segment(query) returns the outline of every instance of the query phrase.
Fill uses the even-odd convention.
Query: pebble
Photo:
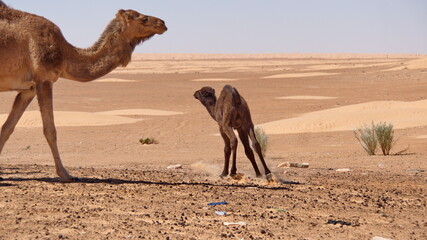
[[[231,227],[236,226],[246,226],[247,224],[247,223],[243,221],[238,221],[240,222],[224,222],[223,225],[228,226],[233,226]]]
[[[288,168],[292,167],[297,168],[307,168],[309,167],[309,163],[301,163],[289,162],[285,162],[280,164],[276,167],[281,168]]]
[[[181,164],[177,164],[175,165],[171,165],[166,168],[168,169],[180,169],[184,166]]]
[[[392,239],[380,237],[381,236],[374,236],[374,238],[373,236],[371,240],[392,240]]]

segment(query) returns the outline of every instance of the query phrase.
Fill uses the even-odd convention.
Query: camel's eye
[[[146,16],[142,18],[141,21],[142,23],[146,23],[148,21],[148,17]]]

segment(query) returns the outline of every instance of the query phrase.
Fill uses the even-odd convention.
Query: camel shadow
[[[43,172],[37,171],[33,171],[29,172],[25,171],[24,173],[24,171],[20,172],[16,171],[17,172],[0,172],[0,175],[19,175],[23,174],[27,175],[36,174],[42,173]]]
[[[104,179],[100,178],[74,178],[72,182],[67,184],[77,184],[81,183],[90,184],[102,184],[119,185],[126,184],[149,185],[172,186],[205,186],[220,187],[243,188],[253,188],[273,190],[284,190],[291,191],[292,189],[288,187],[282,186],[264,186],[256,184],[233,184],[235,183],[227,184],[220,184],[205,182],[165,182],[159,181],[137,180],[128,180],[112,178],[108,178]],[[59,178],[48,178],[44,177],[40,178],[32,178],[12,177],[10,178],[3,178],[2,182],[6,181],[9,182],[22,182],[33,181],[49,183],[57,183],[66,184],[62,182],[61,182]],[[284,185],[302,185],[298,182],[288,181],[282,181],[281,184]],[[8,183],[1,183],[4,184],[10,184]]]
[[[15,186],[15,185],[7,183],[0,183],[0,187],[8,187]]]

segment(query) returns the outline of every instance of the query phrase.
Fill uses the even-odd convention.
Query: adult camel
[[[118,66],[125,66],[130,62],[132,53],[136,46],[155,35],[164,33],[167,29],[164,21],[158,18],[141,14],[133,10],[119,10],[115,17],[109,24],[98,40],[92,47],[85,49],[76,48],[67,42],[60,30],[54,23],[42,17],[14,9],[0,1],[0,91],[18,91],[11,111],[1,130],[0,139],[0,153],[22,115],[35,96],[37,96],[43,124],[43,131],[53,155],[57,174],[63,182],[71,182],[72,178],[62,164],[57,145],[57,136],[54,122],[52,89],[53,85],[59,78],[63,78],[83,82],[92,81],[110,72]]]

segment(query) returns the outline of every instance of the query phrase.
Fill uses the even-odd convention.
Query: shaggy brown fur
[[[34,97],[37,96],[43,121],[44,132],[53,154],[57,173],[63,181],[71,181],[71,177],[62,165],[57,146],[56,133],[53,116],[52,86],[60,77],[83,82],[92,81],[108,73],[119,66],[126,66],[129,62],[135,46],[155,35],[164,33],[167,29],[163,20],[155,17],[144,15],[132,10],[119,10],[97,42],[92,47],[85,49],[78,49],[67,42],[58,27],[53,23],[42,17],[10,8],[0,1],[0,91],[19,91],[8,118],[2,128],[0,139],[0,153],[23,113]]]
[[[237,174],[236,160],[236,153],[238,141],[234,133],[233,129],[237,130],[242,143],[244,146],[246,155],[251,162],[255,171],[257,177],[262,176],[256,163],[254,155],[249,143],[249,137],[253,147],[257,153],[265,170],[265,174],[268,180],[272,179],[271,173],[266,164],[262,154],[260,145],[256,138],[253,124],[249,108],[244,98],[240,96],[239,92],[234,88],[229,85],[225,85],[218,99],[216,98],[214,89],[210,87],[204,87],[194,93],[194,97],[200,101],[204,105],[211,116],[218,123],[220,132],[225,144],[224,153],[225,159],[224,168],[221,176],[227,176],[229,172],[229,161],[231,153],[233,153],[233,158],[230,176],[233,176]]]

